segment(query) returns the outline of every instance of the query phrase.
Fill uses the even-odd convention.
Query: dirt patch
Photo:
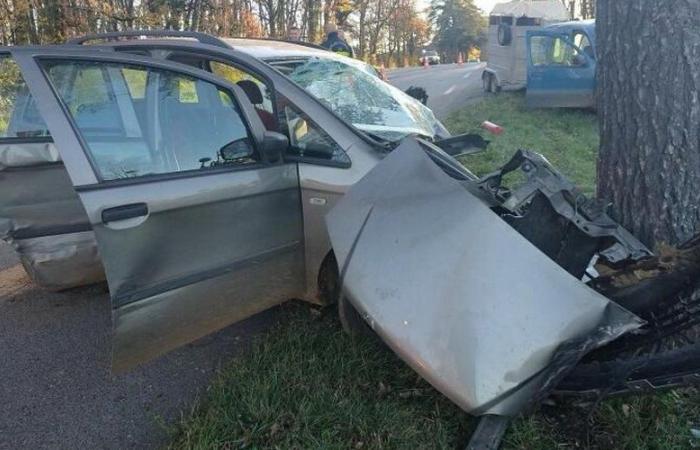
[[[0,304],[13,301],[16,295],[30,287],[31,282],[29,278],[21,265],[14,265],[14,266],[0,270]]]

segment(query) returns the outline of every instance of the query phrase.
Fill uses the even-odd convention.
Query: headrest
[[[250,80],[242,80],[237,82],[237,85],[243,89],[252,104],[258,105],[263,103],[263,98],[262,93],[258,85],[254,82]]]

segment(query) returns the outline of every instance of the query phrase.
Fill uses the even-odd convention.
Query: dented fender
[[[593,290],[568,273],[517,232],[465,187],[465,182],[451,178],[430,158],[415,139],[406,139],[359,182],[354,185],[326,217],[329,234],[340,269],[344,294],[382,339],[407,363],[436,388],[468,413],[514,416],[545,394],[589,351],[643,325],[641,319]]]

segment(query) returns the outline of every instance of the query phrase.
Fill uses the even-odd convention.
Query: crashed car
[[[482,150],[486,142],[478,136],[451,136],[424,105],[378,79],[363,63],[311,47],[267,40],[219,39],[197,33],[136,32],[89,36],[61,46],[0,49],[1,76],[12,81],[0,93],[8,117],[0,144],[0,227],[37,283],[59,288],[98,280],[104,268],[113,308],[113,369],[125,370],[293,297],[319,304],[339,301],[343,317],[359,317],[414,369],[469,414],[513,417],[546,394],[590,351],[644,327],[645,319],[581,281],[593,275],[592,261],[618,266],[645,260],[651,252],[607,215],[603,205],[588,199],[537,153],[521,150],[502,169],[478,178],[453,157]],[[506,174],[518,170],[526,180],[515,187],[505,184]],[[143,35],[186,39],[123,39]],[[84,45],[89,41],[107,39],[106,44]]]

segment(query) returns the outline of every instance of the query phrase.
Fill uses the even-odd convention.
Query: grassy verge
[[[353,338],[343,333],[332,308],[319,312],[301,304],[282,308],[280,322],[272,331],[261,337],[249,352],[226,367],[198,406],[174,431],[171,448],[284,449],[451,449],[464,448],[475,422],[422,380],[382,344],[371,338]],[[605,402],[594,409],[571,405],[548,406],[533,415],[516,420],[507,435],[504,449],[614,448],[625,449],[681,449],[690,447],[690,429],[700,418],[700,397],[695,390],[646,397],[616,399]],[[508,159],[519,146],[541,152],[588,191],[593,192],[597,142],[596,121],[594,115],[572,111],[529,111],[524,109],[522,96],[501,94],[457,113],[446,122],[454,133],[475,130],[483,120],[491,120],[505,126],[506,134],[495,137],[487,153],[466,158],[465,163],[474,171],[485,172]]]
[[[481,154],[466,157],[463,162],[472,170],[480,175],[490,171],[506,162],[516,150],[522,148],[536,151],[543,154],[556,167],[570,178],[588,194],[594,193],[598,139],[597,119],[594,114],[584,111],[550,110],[534,110],[525,108],[523,94],[501,94],[465,108],[449,116],[444,123],[453,134],[471,132],[484,134],[491,142],[487,151]],[[489,136],[479,126],[485,119],[504,126],[505,132],[499,136]]]

